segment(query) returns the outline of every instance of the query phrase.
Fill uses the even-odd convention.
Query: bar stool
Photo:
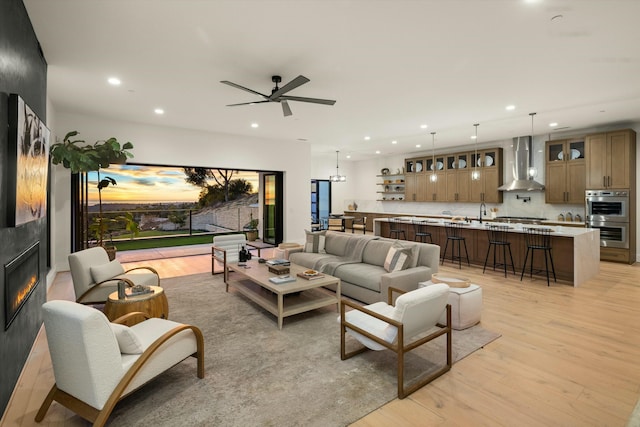
[[[406,241],[406,237],[405,230],[401,228],[400,227],[401,221],[397,218],[389,218],[389,225],[390,229],[389,238],[394,238],[399,239],[400,234],[402,234],[402,239]]]
[[[432,236],[431,232],[428,231],[427,220],[419,220],[415,219],[412,221],[414,229],[414,240],[426,243],[426,237],[430,238],[429,239],[429,243],[433,243]]]
[[[530,273],[530,277],[532,277],[534,271],[533,267],[534,261],[534,254],[536,250],[542,250],[545,258],[545,270],[536,270],[537,273],[544,271],[546,272],[547,283],[550,287],[549,278],[549,273],[547,255],[550,261],[554,279],[556,283],[556,278],[552,255],[551,252],[551,229],[547,228],[527,228],[523,228],[525,235],[525,241],[527,249],[521,275],[521,282],[523,277],[526,266],[529,253],[531,250]]]
[[[459,267],[461,270],[461,247],[460,242],[464,243],[465,253],[468,265],[470,266],[468,254],[465,237],[461,236],[461,231],[464,225],[462,223],[450,222],[445,222],[445,227],[447,238],[444,251],[443,252],[441,264],[444,264],[445,259],[449,241],[452,241],[452,245],[451,258],[452,262],[455,262],[456,258],[459,262]],[[457,256],[456,253],[456,241],[457,243]]]
[[[487,231],[488,235],[489,245],[487,252],[483,269],[483,275],[485,271],[491,250],[493,247],[493,270],[495,271],[496,266],[504,266],[505,279],[507,276],[507,268],[509,265],[512,267],[514,275],[516,274],[510,244],[507,238],[507,231],[510,227],[503,225],[489,225]],[[496,254],[498,246],[502,246],[503,258],[502,256],[503,263],[496,263]],[[511,265],[507,263],[506,254],[506,249],[508,248],[511,261]]]

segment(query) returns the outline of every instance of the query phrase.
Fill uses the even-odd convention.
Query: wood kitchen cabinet
[[[452,202],[470,202],[471,180],[470,170],[471,172],[469,153],[457,153],[444,156],[446,160],[445,166],[446,186],[446,200]]]
[[[446,173],[444,169],[444,164],[445,160],[444,156],[436,156],[434,157],[426,159],[427,171],[425,175],[426,185],[426,201],[446,201]],[[433,175],[435,175],[435,181],[431,180]]]
[[[630,189],[634,172],[631,167],[635,164],[635,155],[636,133],[631,129],[588,135],[585,140],[587,165],[586,180],[586,189]]]
[[[479,174],[479,180],[471,180],[470,195],[470,202],[503,203],[503,192],[498,191],[498,187],[502,185],[503,181],[502,156],[502,148],[497,149],[493,149],[478,151],[477,158],[475,152],[470,155],[472,165],[471,168],[471,174],[474,170],[474,164]]]
[[[586,187],[586,176],[585,143],[584,139],[567,139],[565,140],[547,141],[545,145],[546,184],[545,193],[545,202],[551,204],[555,203],[572,204],[584,204],[585,191]]]

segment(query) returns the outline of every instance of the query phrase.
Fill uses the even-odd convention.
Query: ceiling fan
[[[221,81],[221,83],[258,95],[265,99],[261,101],[248,102],[226,105],[229,106],[249,105],[258,103],[275,102],[281,103],[284,116],[291,116],[292,112],[287,101],[295,101],[329,105],[334,105],[336,101],[332,100],[305,97],[289,96],[284,94],[310,81],[309,79],[300,75],[279,89],[278,84],[282,81],[281,76],[272,76],[272,82],[276,83],[270,95],[266,95],[261,93],[229,81]]]

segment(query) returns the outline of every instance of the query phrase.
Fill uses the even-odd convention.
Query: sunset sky
[[[102,203],[124,202],[128,203],[141,202],[145,203],[160,202],[196,202],[201,189],[185,182],[185,175],[182,168],[132,165],[126,165],[114,165],[100,171],[100,178],[107,176],[112,178],[117,182],[116,186],[110,186],[102,190]],[[90,172],[88,176],[89,182],[89,204],[98,203],[97,172]],[[258,188],[258,174],[254,172],[243,172],[235,173],[232,179],[243,178],[252,183],[255,192]]]

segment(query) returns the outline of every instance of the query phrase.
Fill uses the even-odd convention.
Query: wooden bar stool
[[[554,279],[556,283],[556,278],[551,249],[551,229],[547,228],[523,228],[525,235],[525,241],[527,249],[521,275],[521,282],[525,271],[528,257],[531,251],[530,270],[530,276],[531,278],[534,272],[533,266],[534,262],[534,254],[536,250],[543,251],[545,259],[545,270],[536,270],[537,273],[544,271],[546,272],[547,283],[550,287],[549,276],[549,261],[550,261]]]
[[[401,221],[397,218],[389,218],[389,225],[390,229],[389,238],[394,238],[399,239],[400,234],[402,234],[402,239],[406,241],[406,236],[404,228],[400,228],[401,224]]]
[[[446,257],[446,254],[449,243],[449,241],[452,241],[451,259],[453,263],[457,259],[459,263],[459,268],[461,268],[461,241],[464,245],[466,258],[468,265],[470,265],[466,243],[465,237],[461,235],[461,231],[463,227],[462,223],[449,222],[445,222],[445,227],[447,239],[443,253],[442,257],[441,264],[443,264]],[[457,244],[457,252],[456,249],[456,242]]]
[[[493,247],[493,269],[495,272],[496,266],[504,266],[504,274],[507,278],[507,268],[509,265],[512,267],[514,275],[516,274],[511,249],[510,243],[507,238],[507,231],[510,227],[503,225],[489,225],[487,231],[488,235],[489,245],[487,252],[483,269],[483,275],[485,271],[491,250]],[[503,255],[502,258],[503,263],[497,263],[497,258],[496,254],[498,246],[501,246]],[[511,263],[507,264],[506,249],[508,249],[510,257]]]

